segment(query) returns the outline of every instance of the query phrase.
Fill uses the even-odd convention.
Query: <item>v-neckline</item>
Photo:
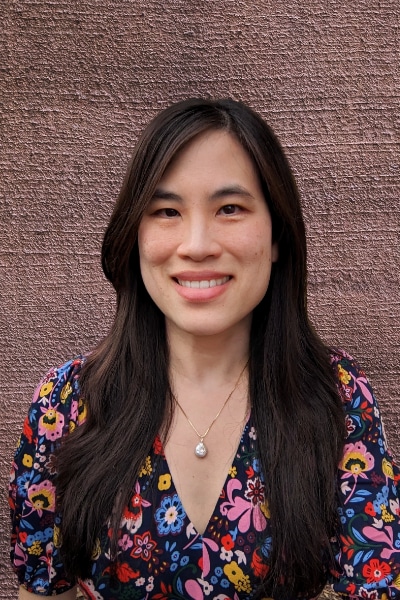
[[[204,530],[202,534],[194,524],[182,501],[181,497],[177,490],[171,470],[166,457],[163,444],[160,438],[158,438],[159,440],[161,452],[161,457],[166,467],[165,471],[170,477],[172,490],[176,495],[185,513],[188,524],[192,529],[197,538],[204,538],[218,510],[218,508],[222,498],[222,493],[226,490],[228,481],[232,477],[230,475],[241,455],[240,450],[243,443],[243,439],[248,429],[250,421],[251,411],[249,410],[243,427],[235,453],[228,469],[222,486]]]

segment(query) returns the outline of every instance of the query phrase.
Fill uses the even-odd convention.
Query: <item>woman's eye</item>
[[[175,209],[171,208],[164,208],[157,210],[155,214],[166,218],[172,218],[178,216],[179,216],[179,212]]]
[[[222,207],[220,207],[222,208],[218,211],[225,215],[231,215],[236,214],[240,211],[240,207],[239,206],[234,204],[229,204],[231,205],[226,205]]]

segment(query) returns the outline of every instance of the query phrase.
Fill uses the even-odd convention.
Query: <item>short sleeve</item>
[[[336,550],[337,572],[333,574],[332,582],[334,590],[341,595],[374,600],[400,598],[400,534],[399,471],[388,449],[378,405],[365,374],[351,357],[343,353],[333,358],[346,415],[347,437],[338,472],[338,486],[340,530],[335,544]]]
[[[41,382],[35,392],[16,451],[11,471],[9,500],[12,524],[11,547],[11,561],[20,583],[27,591],[39,595],[48,596],[65,592],[72,588],[76,583],[66,578],[58,547],[59,518],[56,513],[55,466],[54,453],[63,437],[85,420],[85,406],[79,395],[78,377],[84,358],[77,358],[56,369],[52,369]]]

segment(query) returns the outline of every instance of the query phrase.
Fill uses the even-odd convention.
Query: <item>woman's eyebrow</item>
[[[241,186],[236,184],[232,184],[221,187],[211,194],[210,199],[212,200],[216,200],[231,196],[244,196],[253,199],[254,197],[247,189]],[[181,202],[183,197],[175,193],[161,188],[157,188],[152,196],[152,200],[171,200]]]
[[[182,199],[179,195],[161,188],[157,188],[154,193],[152,197],[152,200],[158,200],[156,199],[165,200],[170,200],[181,201]]]
[[[211,196],[212,200],[216,199],[220,199],[229,196],[233,196],[237,195],[240,196],[244,196],[253,199],[254,197],[247,189],[237,184],[228,185],[221,188],[215,191]]]

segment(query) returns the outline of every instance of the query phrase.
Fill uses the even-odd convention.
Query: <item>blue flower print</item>
[[[27,471],[17,478],[18,493],[22,498],[26,498],[27,497],[27,493],[28,483],[30,482],[31,476],[31,471]]]
[[[264,541],[261,548],[261,551],[264,557],[268,558],[268,557],[270,554],[272,547],[272,537],[266,537]]]
[[[159,535],[170,535],[168,534],[176,535],[180,533],[183,527],[186,514],[178,496],[176,493],[172,496],[165,496],[162,501],[160,506],[155,513],[154,517],[156,522]]]

